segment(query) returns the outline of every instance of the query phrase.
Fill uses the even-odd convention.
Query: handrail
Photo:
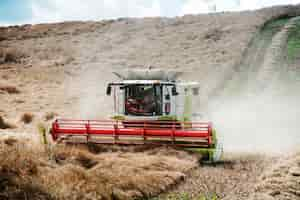
[[[57,122],[61,121],[68,122],[81,122],[86,123],[87,121],[92,122],[107,122],[111,123],[118,122],[138,122],[143,122],[160,123],[164,123],[168,124],[173,123],[178,123],[195,124],[211,124],[211,122],[196,122],[192,121],[190,122],[178,121],[174,121],[156,120],[124,120],[88,120],[70,119],[58,119],[54,120]]]

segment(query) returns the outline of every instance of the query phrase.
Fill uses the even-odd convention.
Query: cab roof
[[[175,81],[170,81],[154,80],[122,80],[124,81],[113,82],[109,84],[112,85],[153,85],[157,84],[164,85],[174,85],[176,84]]]
[[[178,77],[183,73],[175,70],[161,69],[154,69],[149,67],[148,69],[142,68],[138,69],[134,69],[122,70],[115,72],[113,72],[116,76],[122,80],[129,80],[127,81],[137,80],[144,81],[144,80],[148,81],[149,80],[154,80],[152,81],[158,80],[162,81],[171,82],[176,80],[179,78]]]

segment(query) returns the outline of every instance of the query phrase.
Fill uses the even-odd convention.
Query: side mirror
[[[108,96],[112,95],[111,94],[112,87],[109,85],[106,90],[106,95]]]
[[[168,94],[166,95],[165,96],[165,100],[170,100],[170,95]]]
[[[178,93],[175,86],[173,86],[172,89],[172,94],[173,96],[177,96],[178,94]]]
[[[199,94],[199,88],[192,88],[192,91],[194,96],[198,96]]]

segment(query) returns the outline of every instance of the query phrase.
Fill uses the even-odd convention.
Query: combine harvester
[[[200,152],[205,160],[212,161],[216,161],[220,159],[222,152],[222,148],[217,139],[216,134],[210,122],[192,122],[192,100],[199,98],[198,93],[198,83],[194,82],[181,82],[176,80],[180,73],[172,71],[150,70],[142,70],[128,71],[121,73],[115,73],[121,81],[109,83],[107,87],[106,94],[113,97],[114,103],[114,116],[109,120],[87,120],[57,119],[53,122],[51,130],[52,137],[54,141],[60,142],[64,141],[70,143],[91,143],[121,145],[167,145]]]

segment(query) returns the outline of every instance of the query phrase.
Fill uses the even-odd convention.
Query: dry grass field
[[[101,199],[105,200],[126,199],[190,199],[213,198],[230,200],[239,199],[300,200],[299,175],[299,156],[294,148],[299,144],[299,107],[300,87],[299,50],[298,46],[300,25],[297,17],[300,13],[300,6],[281,6],[253,11],[196,15],[189,15],[173,18],[156,18],[107,20],[96,22],[69,22],[54,24],[46,24],[0,27],[0,199]],[[197,99],[195,106],[204,118],[214,122],[224,141],[225,156],[223,161],[215,165],[204,165],[198,154],[167,147],[126,147],[87,145],[54,145],[49,138],[49,145],[42,145],[37,127],[41,124],[49,125],[55,117],[100,119],[109,117],[112,111],[111,98],[105,96],[106,83],[118,79],[111,73],[114,71],[144,67],[150,65],[156,68],[173,69],[185,72],[180,79],[197,81],[201,84],[200,93],[201,99]]]

